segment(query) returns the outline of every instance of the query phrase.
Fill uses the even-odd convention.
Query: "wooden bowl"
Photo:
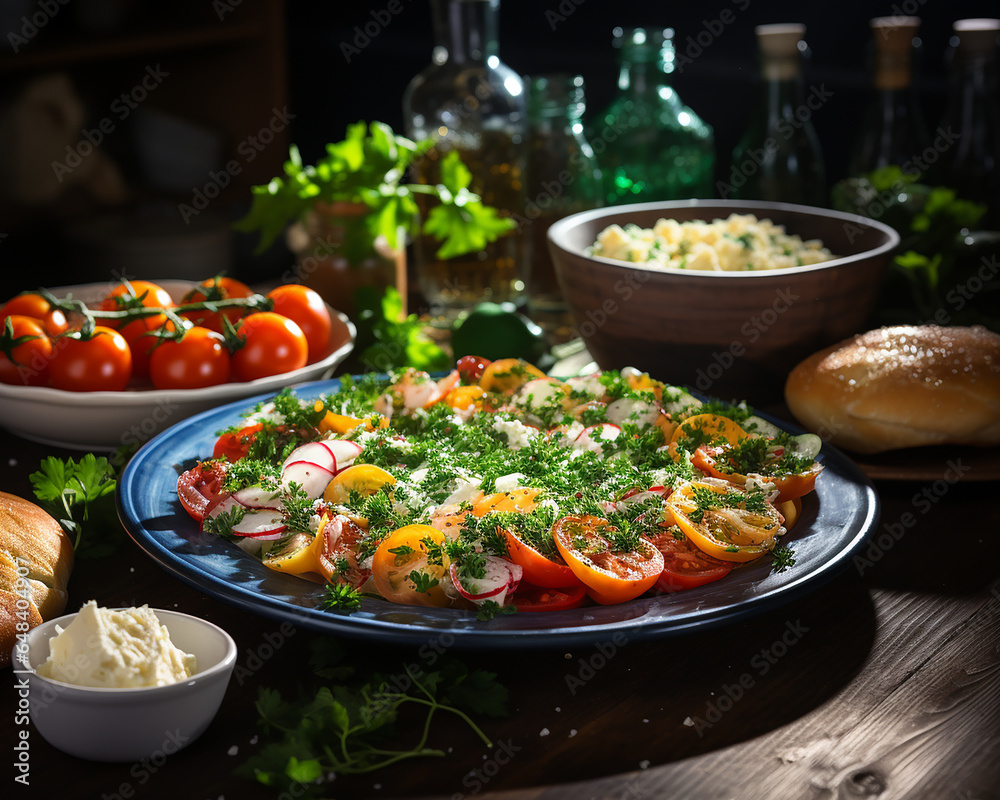
[[[887,225],[859,216],[803,205],[747,201],[688,200],[609,207],[575,214],[554,223],[548,233],[549,246],[559,283],[574,317],[578,331],[601,369],[639,368],[668,383],[684,385],[718,396],[739,396],[758,402],[779,398],[788,372],[801,358],[865,328],[885,267],[899,242],[899,235]],[[600,232],[613,223],[651,228],[661,217],[683,221],[724,219],[733,213],[752,214],[784,226],[787,233],[820,240],[839,258],[821,264],[767,271],[733,272],[703,272],[634,264],[586,254]]]

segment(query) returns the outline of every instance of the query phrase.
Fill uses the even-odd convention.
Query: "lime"
[[[518,313],[510,306],[484,301],[458,317],[452,327],[452,347],[456,359],[466,355],[477,355],[492,361],[502,358],[521,358],[528,361],[535,361],[543,355],[546,349],[542,330],[528,318]]]

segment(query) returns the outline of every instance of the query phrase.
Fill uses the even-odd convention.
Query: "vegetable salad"
[[[802,497],[811,492],[822,467],[815,459],[821,443],[814,435],[794,437],[740,407],[700,401],[682,389],[667,386],[631,368],[557,381],[521,359],[489,361],[468,355],[440,381],[412,368],[379,377],[344,378],[334,393],[307,403],[287,391],[250,411],[241,424],[220,434],[212,456],[179,477],[178,494],[183,505],[205,530],[228,539],[272,569],[327,583],[325,604],[350,610],[367,593],[396,603],[474,608],[482,619],[502,612],[569,609],[589,602],[618,604],[648,593],[686,590],[724,577],[737,565],[771,555],[777,569],[794,564],[792,554],[778,543],[800,514]]]

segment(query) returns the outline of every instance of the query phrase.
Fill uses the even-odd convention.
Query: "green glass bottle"
[[[528,264],[527,287],[528,306],[531,316],[544,327],[554,328],[569,321],[567,305],[558,284],[547,244],[547,230],[556,221],[571,214],[600,206],[602,202],[601,172],[594,152],[584,133],[582,118],[585,110],[584,81],[581,75],[551,74],[526,77],[528,89],[528,130],[526,140],[527,161],[525,174],[526,198],[523,234]]]
[[[588,136],[602,170],[605,202],[609,205],[625,203],[713,196],[712,182],[715,162],[713,129],[683,103],[668,79],[675,68],[674,29],[618,28],[613,29],[620,68],[617,94],[605,111],[597,117]]]
[[[814,87],[809,97],[805,96],[801,70],[800,53],[805,49],[804,36],[806,26],[799,24],[760,25],[755,29],[761,62],[761,97],[756,105],[746,132],[734,150],[728,181],[720,181],[717,187],[722,198],[752,199],[825,206],[827,202],[824,165],[819,141],[811,120],[826,100],[822,87]]]

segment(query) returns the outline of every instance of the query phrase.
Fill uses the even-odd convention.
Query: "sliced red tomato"
[[[210,461],[193,467],[180,475],[177,484],[178,498],[187,513],[196,520],[202,522],[209,511],[229,495],[222,487],[227,469],[224,462]]]
[[[371,571],[360,566],[357,559],[358,549],[365,535],[360,526],[346,516],[338,514],[331,518],[322,529],[323,540],[318,558],[320,572],[328,582],[343,582],[359,589],[371,575]]]
[[[741,488],[746,485],[747,475],[734,471],[732,465],[728,463],[728,452],[730,448],[725,445],[713,446],[703,445],[698,447],[692,457],[692,465],[708,475],[725,480]],[[813,491],[817,477],[824,468],[820,463],[814,462],[808,469],[800,473],[778,477],[767,477],[767,480],[774,484],[779,493],[775,502],[780,503],[801,497]]]
[[[510,601],[520,612],[541,612],[574,609],[580,607],[586,599],[586,588],[581,582],[574,586],[561,588],[546,588],[526,583],[522,581]]]
[[[510,560],[522,567],[524,580],[536,586],[546,588],[562,588],[580,585],[580,580],[556,551],[552,556],[547,556],[518,536],[516,532],[504,528],[502,531],[506,540],[508,553]]]
[[[231,462],[237,461],[246,456],[256,433],[262,429],[262,424],[257,424],[246,426],[236,431],[221,434],[215,445],[213,452],[213,459],[224,458]]]
[[[732,569],[734,564],[711,557],[693,544],[690,539],[681,532],[679,538],[675,533],[678,529],[668,530],[650,539],[662,554],[664,559],[664,569],[656,583],[656,588],[665,592],[675,592],[700,586],[724,578]]]
[[[640,538],[635,550],[624,551],[616,549],[615,540],[616,529],[605,519],[588,515],[562,517],[552,529],[556,545],[567,564],[587,588],[591,597],[600,604],[622,603],[637,597],[653,586],[663,569],[663,557],[659,550],[646,539]]]

